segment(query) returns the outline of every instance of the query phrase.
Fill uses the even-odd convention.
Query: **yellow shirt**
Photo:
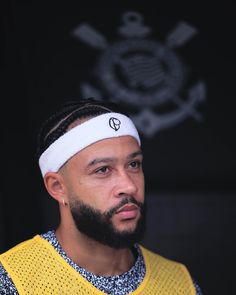
[[[35,295],[46,295],[50,294],[57,295],[94,294],[104,294],[85,279],[58,254],[51,244],[38,235],[32,239],[24,242],[4,253],[0,257],[0,261],[12,279],[20,295],[30,294]],[[171,261],[151,252],[143,247],[140,247],[143,255],[146,268],[146,273],[142,282],[136,290],[130,293],[134,295],[139,294],[158,294],[169,295],[178,294],[195,295],[196,293],[192,280],[185,266],[179,263]]]

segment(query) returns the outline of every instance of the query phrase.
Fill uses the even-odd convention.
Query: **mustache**
[[[130,196],[131,197],[127,197],[121,200],[120,203],[113,207],[108,211],[105,213],[106,217],[111,218],[115,213],[115,212],[125,205],[128,204],[134,204],[138,207],[139,207],[142,212],[144,205],[144,204],[136,200],[134,197]]]

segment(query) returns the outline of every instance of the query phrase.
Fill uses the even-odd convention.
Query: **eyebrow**
[[[105,157],[103,158],[97,158],[92,160],[92,161],[88,163],[87,168],[89,168],[97,164],[102,163],[110,163],[115,161],[117,159],[114,157]],[[142,154],[141,150],[134,152],[127,156],[127,160],[129,160],[133,159],[138,156],[142,156]]]
[[[138,156],[143,156],[142,151],[140,150],[138,151],[137,151],[133,153],[132,153],[126,158],[128,159],[132,159]]]

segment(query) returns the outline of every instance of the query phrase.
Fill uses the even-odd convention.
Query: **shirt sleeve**
[[[192,278],[196,291],[196,295],[203,295],[202,291],[198,284],[194,278]]]
[[[1,263],[0,264],[0,295],[19,295],[17,290],[13,282],[10,277],[6,271],[3,267]]]

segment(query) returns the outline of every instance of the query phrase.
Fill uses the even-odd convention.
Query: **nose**
[[[138,183],[134,176],[131,175],[125,171],[123,171],[119,173],[119,175],[116,180],[115,190],[115,194],[118,198],[119,197],[126,195],[129,196],[133,196],[137,193],[138,189]]]

